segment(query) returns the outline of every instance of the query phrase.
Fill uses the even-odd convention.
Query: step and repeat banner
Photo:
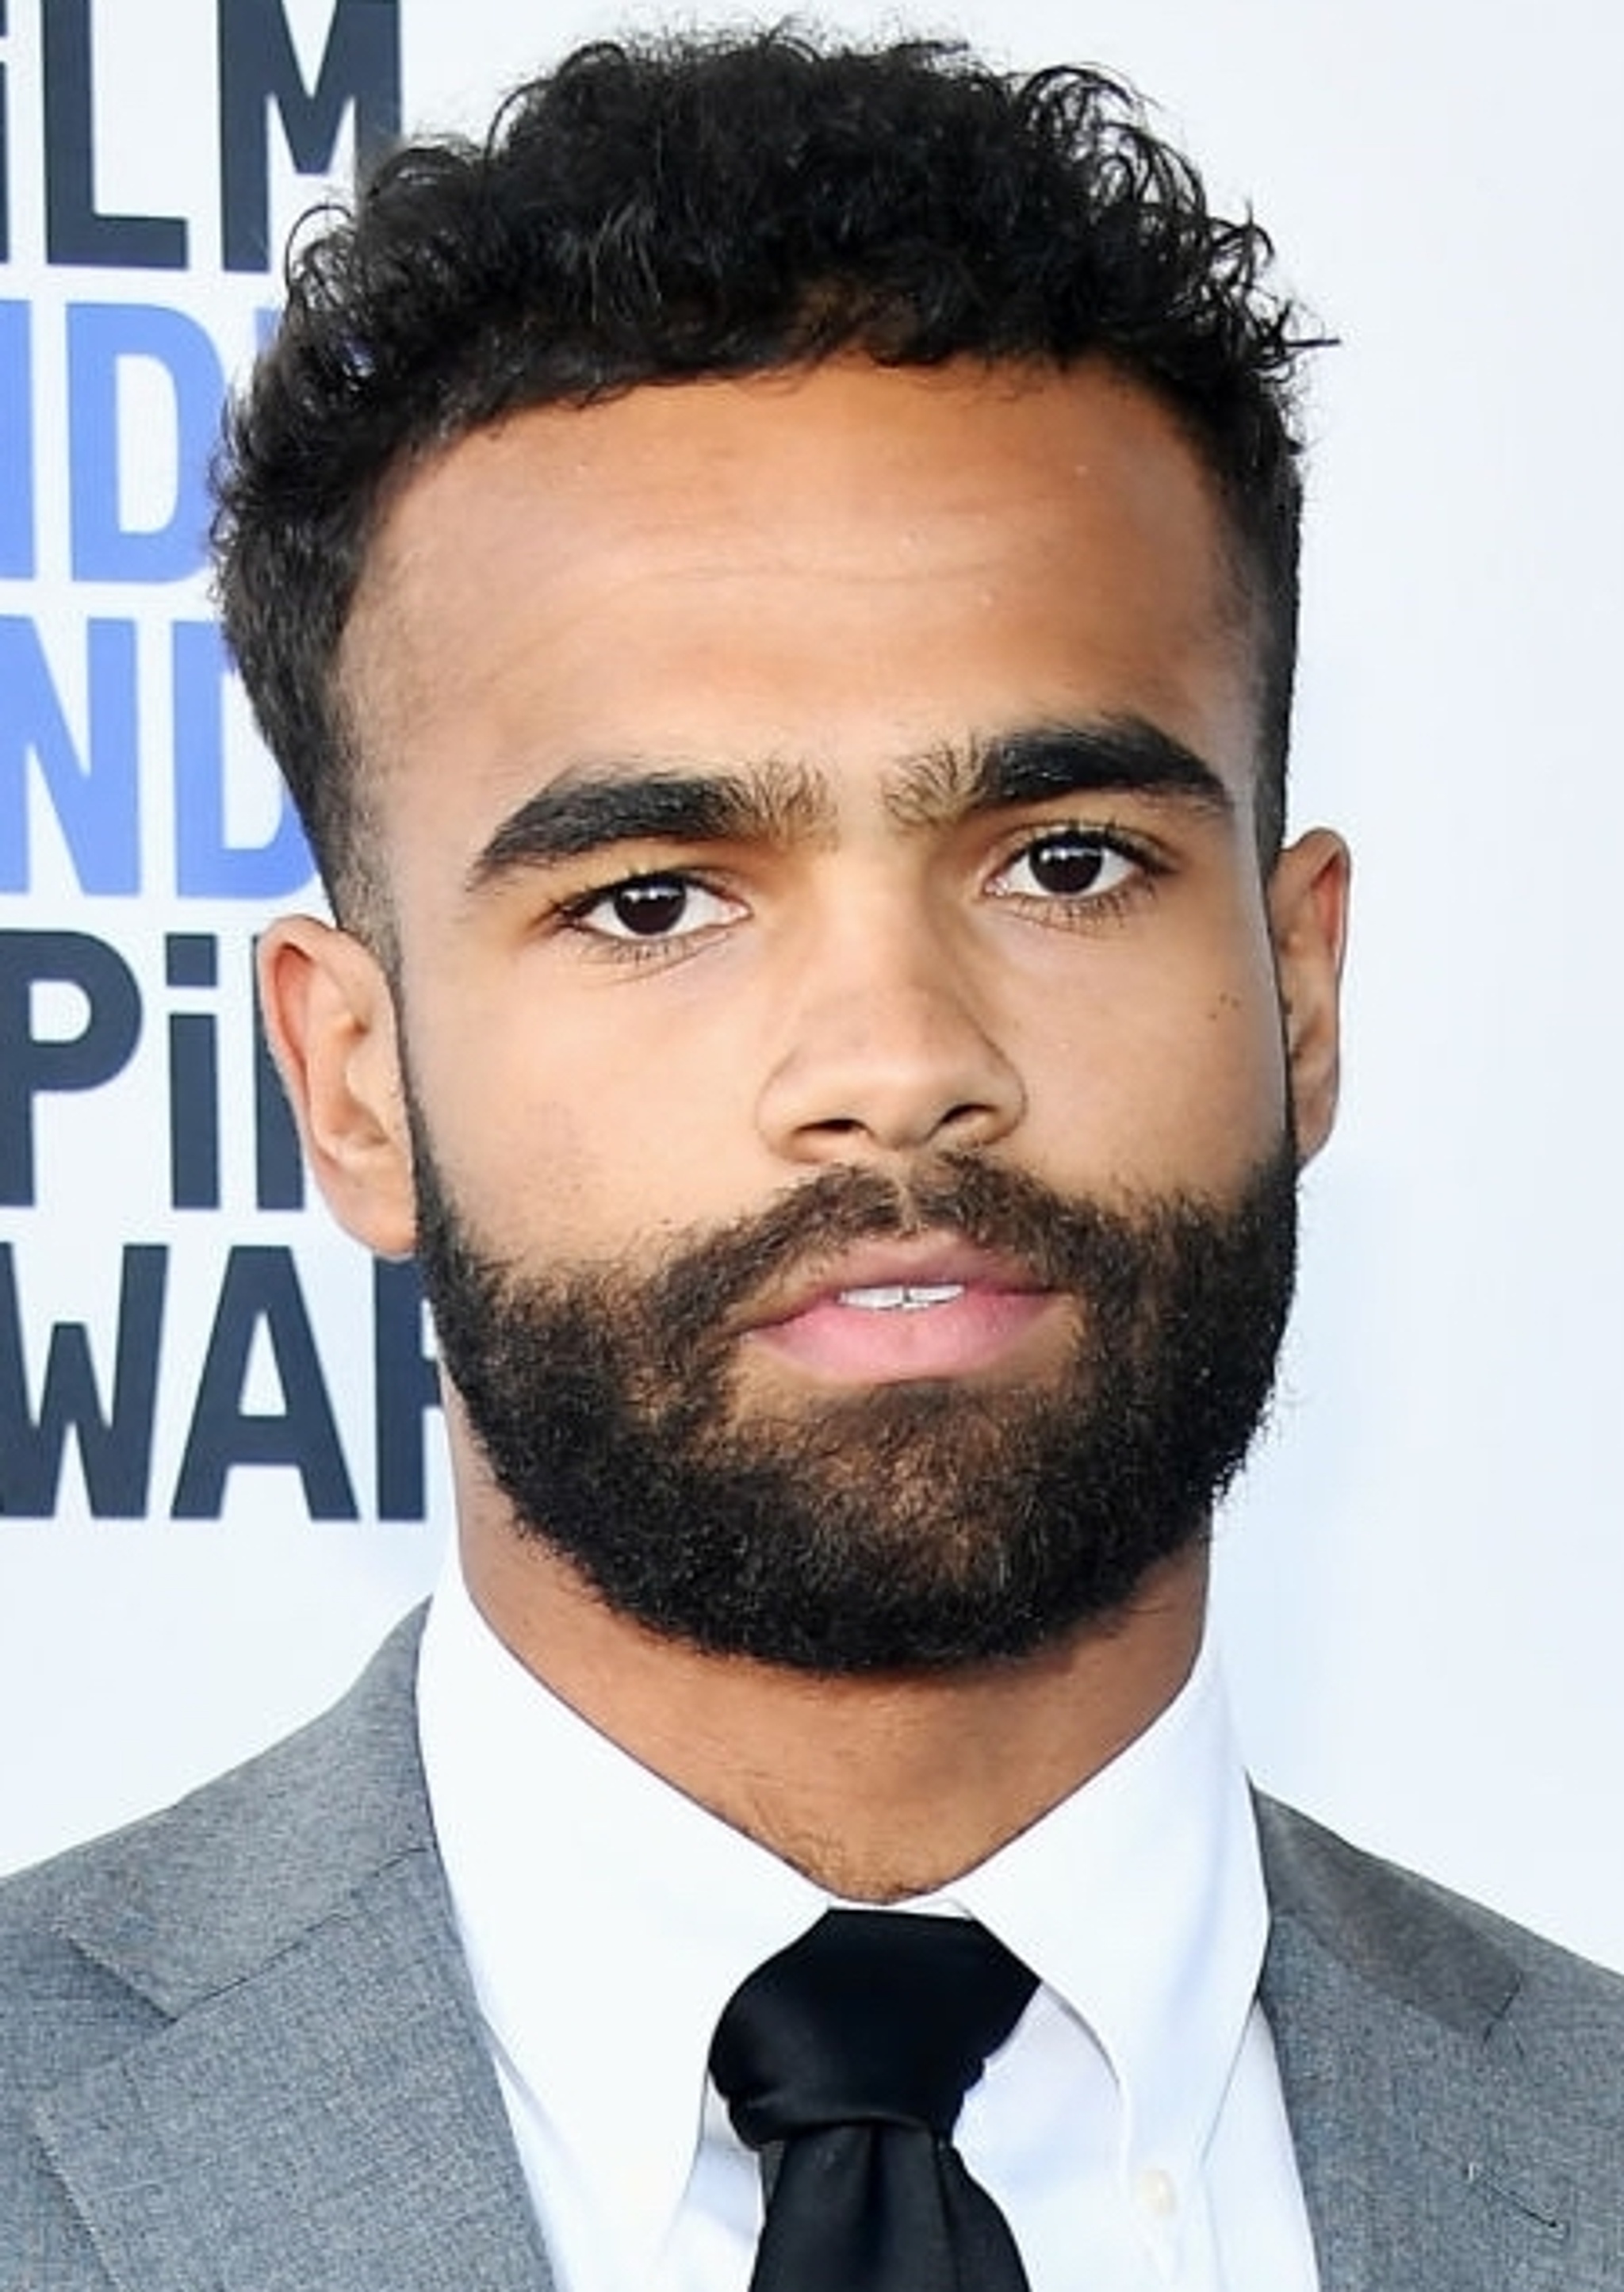
[[[317,900],[307,849],[224,658],[209,607],[206,472],[224,392],[274,315],[280,246],[294,218],[402,122],[405,11],[391,0],[342,0],[303,10],[265,0],[130,9],[91,0],[8,0],[0,51],[0,1555],[6,1725],[0,1859],[32,1854],[262,1731],[255,1676],[274,1646],[276,1724],[348,1665],[354,1626],[408,1599],[434,1565],[426,1457],[438,1413],[430,1349],[410,1266],[364,1264],[309,1204],[292,1125],[261,1037],[252,979],[255,930],[275,906]]]
[[[1248,1747],[1260,1776],[1369,1841],[1624,1965],[1624,1855],[1610,1811],[1624,1738],[1624,1519],[1617,1483],[1624,1215],[1619,1205],[1619,690],[1624,324],[1609,148],[1624,86],[1618,32],[1599,0],[1487,9],[1377,0],[1355,12],[1281,0],[1014,0],[906,17],[906,29],[963,32],[1004,61],[1104,61],[1144,86],[1232,206],[1254,206],[1329,335],[1309,409],[1315,453],[1295,817],[1344,826],[1359,860],[1345,1119],[1307,1187],[1304,1292],[1275,1421],[1219,1533],[1220,1624]],[[311,1200],[254,1005],[252,948],[270,913],[319,902],[303,843],[214,634],[204,560],[207,466],[223,395],[272,319],[287,230],[403,125],[481,129],[501,90],[578,41],[659,16],[477,0],[0,0],[0,1868],[24,1861],[167,1798],[327,1700],[439,1567],[450,1510],[428,1329],[410,1267],[367,1263]],[[838,29],[892,33],[898,18],[845,8]]]

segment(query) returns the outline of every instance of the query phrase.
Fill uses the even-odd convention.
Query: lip
[[[756,1308],[740,1332],[752,1350],[819,1385],[852,1390],[906,1382],[948,1381],[1008,1371],[1029,1355],[1033,1330],[1052,1320],[1058,1298],[1019,1262],[950,1236],[925,1235],[905,1240],[877,1240],[824,1261]],[[923,1303],[921,1310],[870,1309],[842,1301],[847,1292],[895,1289],[957,1293]]]
[[[906,1239],[877,1239],[823,1261],[749,1311],[742,1326],[748,1331],[766,1331],[825,1304],[836,1304],[845,1291],[897,1287],[921,1288],[954,1286],[990,1295],[1047,1295],[1046,1286],[1015,1258],[984,1250],[957,1236],[927,1234]]]

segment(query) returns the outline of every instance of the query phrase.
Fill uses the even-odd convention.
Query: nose
[[[893,919],[807,952],[778,1058],[761,1092],[757,1119],[769,1145],[782,1158],[812,1163],[986,1146],[1012,1131],[1026,1110],[1022,1077],[998,1042],[949,949],[925,932],[907,932]]]

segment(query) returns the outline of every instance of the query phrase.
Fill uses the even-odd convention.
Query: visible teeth
[[[935,1285],[883,1285],[847,1289],[838,1294],[840,1303],[874,1311],[923,1310],[953,1301],[964,1294],[962,1284],[949,1283]]]

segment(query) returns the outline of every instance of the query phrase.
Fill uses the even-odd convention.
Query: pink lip
[[[961,1376],[997,1366],[1056,1302],[1022,1264],[949,1236],[924,1235],[916,1239],[876,1241],[827,1263],[753,1318],[745,1334],[753,1343],[822,1381],[843,1384],[866,1384]],[[879,1310],[841,1303],[844,1292],[892,1288],[957,1288],[957,1296],[914,1310]]]

